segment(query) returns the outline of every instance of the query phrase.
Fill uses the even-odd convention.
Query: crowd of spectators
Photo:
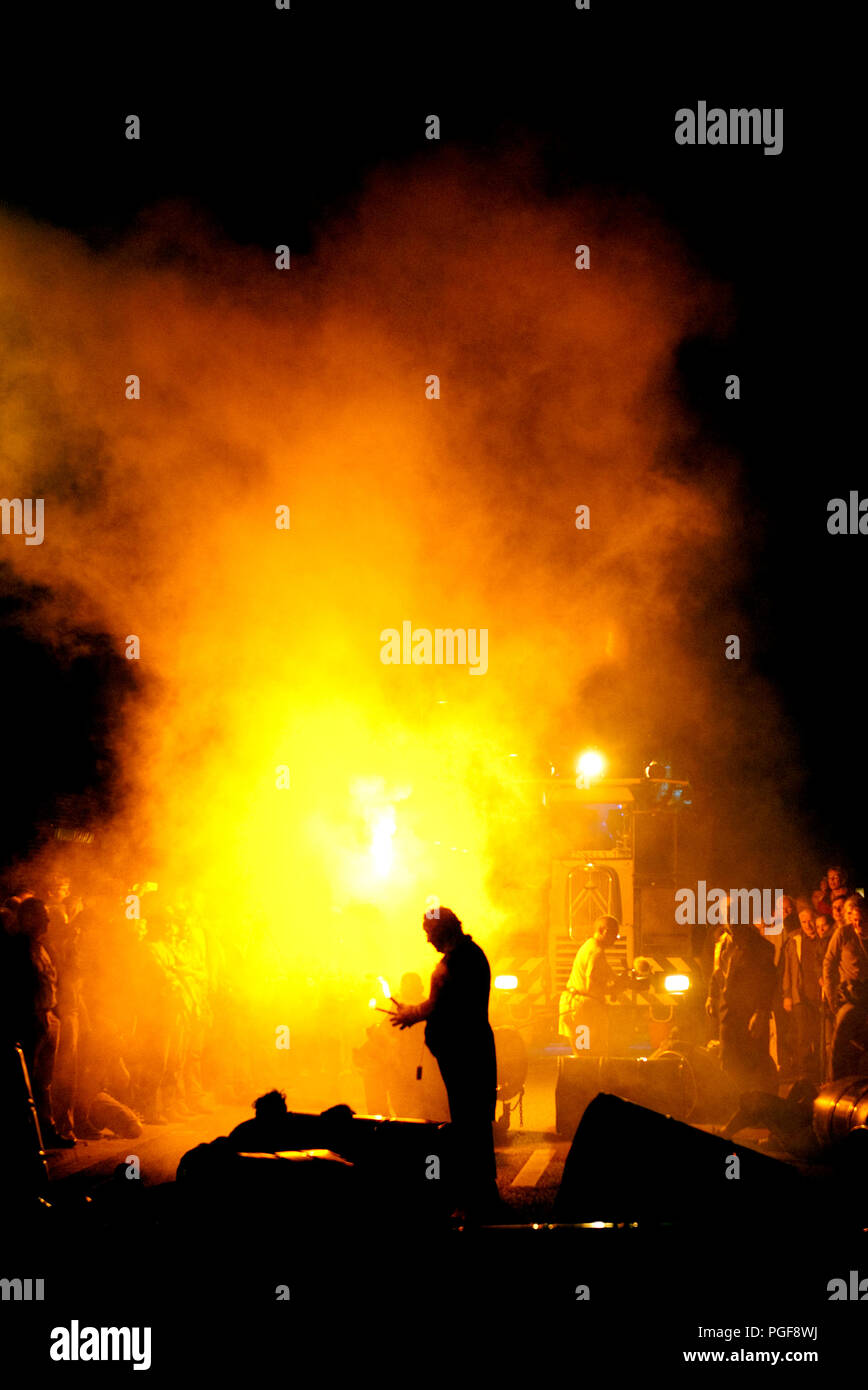
[[[96,1138],[105,1131],[130,1138],[141,1132],[141,1124],[161,1125],[213,1109],[215,1092],[225,1099],[248,1099],[254,1082],[244,1067],[245,1047],[232,1045],[242,1011],[235,1007],[233,976],[235,963],[215,932],[207,933],[196,904],[177,899],[170,903],[151,885],[136,885],[124,898],[75,897],[64,874],[52,874],[7,896],[0,909],[0,1015],[4,1046],[22,1046],[44,1142],[50,1148],[72,1147],[79,1138]]]
[[[722,1067],[742,1089],[775,1089],[778,1083],[804,1078],[819,1084],[868,1070],[868,905],[861,895],[851,890],[845,870],[832,865],[809,900],[783,896],[775,923],[731,923],[731,905],[727,899],[722,925],[715,931],[706,1006],[711,1040],[719,1040]]]

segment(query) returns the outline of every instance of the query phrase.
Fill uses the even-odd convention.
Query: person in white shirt
[[[618,981],[606,957],[606,951],[613,946],[619,934],[619,922],[612,916],[602,916],[595,921],[593,935],[584,942],[577,952],[567,984],[560,1001],[561,1032],[569,1037],[577,1053],[607,1054],[608,1049],[608,1010],[607,997],[616,988]]]

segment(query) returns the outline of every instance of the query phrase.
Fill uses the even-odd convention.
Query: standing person
[[[49,913],[41,899],[30,897],[23,900],[18,910],[18,928],[29,943],[32,987],[30,998],[31,1024],[28,1037],[21,1039],[30,1075],[34,1101],[45,1146],[51,1148],[72,1148],[76,1141],[72,1136],[60,1135],[54,1127],[52,1108],[52,1086],[60,1029],[57,1005],[57,973],[44,943],[49,924]]]
[[[425,1042],[439,1065],[448,1096],[456,1163],[459,1210],[471,1218],[485,1220],[499,1209],[493,1134],[497,1087],[497,1074],[494,1038],[488,1019],[491,971],[485,953],[462,929],[462,923],[449,908],[438,908],[436,917],[423,916],[423,926],[428,940],[443,956],[432,975],[429,997],[417,1005],[397,1005],[393,1025],[405,1029],[425,1019]]]
[[[834,932],[838,924],[833,915],[820,914],[815,919],[817,934],[821,952],[821,993],[819,1007],[822,1018],[822,1028],[820,1048],[820,1081],[828,1080],[832,1041],[834,1029],[834,1016],[828,1005],[822,986],[822,976],[825,957]],[[844,914],[840,912],[841,922]]]
[[[854,1043],[862,1050],[859,1036],[868,1026],[868,907],[857,893],[848,898],[845,905],[845,923],[836,930],[827,949],[823,967],[823,987],[826,1001],[835,1014],[831,1062],[831,1079],[835,1080],[854,1074],[858,1068],[858,1058],[854,1050]]]
[[[721,924],[715,929],[712,939],[713,953],[709,975],[705,1010],[708,1020],[708,1041],[719,1039],[720,1025],[720,1005],[733,949],[733,939],[729,928],[730,906],[730,897],[728,894],[720,907]]]
[[[796,1029],[792,1012],[785,1009],[783,1002],[783,973],[787,942],[800,930],[799,905],[791,896],[785,895],[780,899],[780,911],[776,910],[774,927],[779,929],[769,938],[773,946],[776,971],[776,978],[771,1011],[774,1019],[777,1059],[783,1078],[795,1077],[797,1065],[797,1046]]]
[[[783,1009],[794,1018],[796,1026],[796,1064],[799,1077],[822,1080],[819,1054],[820,1034],[820,1016],[822,997],[822,971],[825,948],[817,932],[812,908],[802,902],[799,906],[800,929],[788,938],[783,951],[782,994]]]
[[[776,981],[774,948],[763,934],[762,922],[757,925],[730,923],[729,930],[732,941],[732,949],[720,1004],[721,1067],[741,1089],[776,1089],[776,1070],[769,1052],[769,1024]]]
[[[202,1059],[208,1003],[208,983],[207,958],[204,931],[187,913],[183,905],[178,911],[177,928],[175,943],[175,970],[182,986],[182,1041],[179,1058],[179,1091],[178,1102],[192,1114],[209,1113],[211,1107],[207,1104],[202,1078]]]
[[[171,917],[158,898],[148,902],[144,946],[140,960],[137,1028],[141,1060],[140,1086],[135,1100],[144,1123],[160,1125],[185,1116],[177,1109],[179,1046],[182,1011],[182,987],[176,972]]]
[[[561,1031],[567,1033],[575,1050],[607,1055],[609,1042],[608,1032],[609,1020],[607,997],[619,983],[604,953],[614,945],[619,933],[619,924],[616,918],[602,915],[595,921],[593,934],[581,946],[577,952],[565,990],[561,997]],[[587,1028],[587,1033],[579,1036],[578,1029]]]
[[[82,910],[82,900],[70,897],[70,880],[59,873],[48,878],[45,901],[49,922],[45,943],[57,973],[57,999],[60,1027],[52,1090],[55,1130],[65,1137],[75,1139],[75,1122],[77,1101],[81,1012],[81,970],[79,958],[79,924],[77,918]],[[86,1126],[82,1137],[93,1137]]]

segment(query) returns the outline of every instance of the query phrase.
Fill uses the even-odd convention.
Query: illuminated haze
[[[3,543],[21,578],[52,590],[36,617],[61,642],[74,625],[141,640],[136,687],[122,721],[123,811],[100,840],[128,881],[143,872],[206,894],[210,924],[251,936],[246,987],[293,972],[319,979],[431,970],[435,959],[419,923],[429,893],[455,908],[484,946],[501,926],[530,923],[541,902],[533,839],[506,784],[516,768],[529,777],[591,738],[612,737],[616,773],[636,776],[662,728],[672,748],[714,745],[713,768],[738,755],[766,748],[775,722],[756,679],[736,689],[722,651],[733,618],[731,586],[744,570],[731,524],[737,495],[733,464],[704,445],[677,394],[676,355],[685,338],[729,327],[726,292],[706,281],[654,214],[597,195],[554,201],[541,194],[525,161],[474,168],[457,158],[430,171],[377,176],[357,207],[321,228],[315,252],[278,273],[272,249],[240,248],[175,204],[149,212],[120,247],[93,253],[71,234],[5,215],[2,233],[4,495],[45,498],[45,544]],[[382,665],[380,633],[408,619],[416,626],[489,630],[489,668]],[[142,400],[124,399],[124,379],[140,375]],[[591,270],[575,269],[576,244],[591,246]],[[443,398],[425,399],[425,377],[437,373]],[[291,530],[275,529],[275,508],[291,507]],[[590,507],[590,530],[575,529],[577,505]],[[123,856],[146,842],[148,866]],[[276,787],[279,766],[289,767],[290,787]]]

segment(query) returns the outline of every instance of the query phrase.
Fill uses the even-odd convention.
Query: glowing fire
[[[392,868],[394,853],[393,840],[396,828],[394,807],[390,807],[377,816],[372,827],[371,846],[371,854],[378,877],[384,878],[388,876]]]
[[[70,234],[0,213],[4,306],[0,335],[17,399],[0,392],[5,493],[31,499],[52,479],[50,542],[4,546],[3,557],[45,606],[31,618],[46,634],[104,633],[135,691],[118,703],[113,748],[125,797],[111,823],[100,827],[99,869],[123,885],[152,878],[170,902],[184,892],[234,990],[252,1007],[318,1019],[321,1001],[343,981],[363,1008],[374,968],[429,974],[434,960],[421,923],[429,895],[456,910],[484,949],[502,927],[532,921],[550,864],[518,777],[579,736],[570,716],[614,631],[614,653],[630,650],[618,727],[659,722],[683,707],[712,727],[718,668],[689,657],[689,634],[674,621],[683,588],[701,583],[713,604],[726,511],[717,488],[654,471],[669,439],[682,440],[679,409],[658,391],[636,405],[718,297],[676,253],[650,258],[644,219],[624,222],[620,255],[578,277],[563,249],[574,225],[609,227],[609,207],[525,197],[523,179],[481,177],[459,165],[441,174],[398,175],[360,205],[357,221],[323,237],[319,295],[291,275],[279,295],[259,250],[209,248],[208,279],[141,253],[136,241],[96,254]],[[459,663],[383,665],[380,634],[408,619],[421,629],[491,630],[492,664],[480,678]],[[448,412],[430,404],[406,363],[428,362],[431,320],[460,387]],[[593,560],[574,581],[580,535],[568,523],[579,497],[564,457],[577,451],[593,511]],[[106,362],[141,363],[155,409],[123,404],[102,390]],[[164,219],[171,246],[187,235],[174,211]],[[128,633],[141,636],[142,663],[125,659]],[[528,498],[556,523],[529,525]],[[188,245],[199,258],[201,232],[191,221]],[[50,410],[39,408],[46,382],[54,383]],[[81,476],[69,484],[70,459],[81,457]],[[542,392],[535,364],[551,364]],[[468,305],[481,337],[467,336]]]

